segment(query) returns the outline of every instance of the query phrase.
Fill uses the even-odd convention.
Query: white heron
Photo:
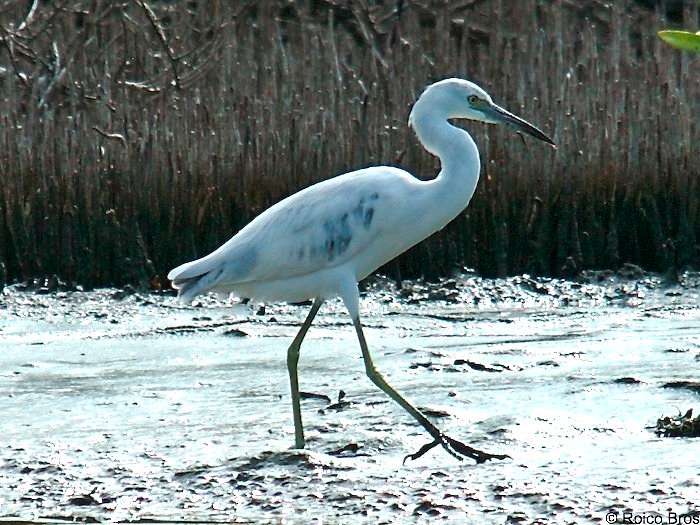
[[[291,389],[296,449],[305,446],[301,412],[297,368],[301,343],[324,300],[340,297],[348,310],[358,337],[367,374],[371,381],[404,409],[429,433],[433,440],[406,458],[416,459],[439,444],[457,458],[469,457],[478,462],[508,457],[477,450],[444,434],[422,413],[391,387],[374,366],[364,335],[360,318],[358,283],[379,267],[445,226],[467,207],[476,187],[481,169],[477,145],[467,132],[450,124],[449,119],[462,118],[491,123],[503,123],[553,145],[553,141],[539,129],[495,104],[487,93],[472,82],[452,77],[429,85],[414,105],[408,120],[422,145],[440,160],[442,169],[433,180],[423,181],[396,167],[378,166],[357,170],[320,182],[288,197],[266,210],[220,247],[205,257],[178,266],[167,275],[184,301],[211,290],[264,301],[300,302],[313,299],[311,310],[288,349],[287,360]]]

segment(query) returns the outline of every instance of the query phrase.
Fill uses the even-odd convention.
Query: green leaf
[[[669,44],[677,48],[691,51],[700,52],[700,32],[694,33],[685,31],[669,30],[665,30],[657,32],[660,38]]]

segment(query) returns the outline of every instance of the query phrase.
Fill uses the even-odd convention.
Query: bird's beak
[[[489,117],[495,123],[503,123],[513,128],[519,132],[525,133],[550,144],[556,146],[553,140],[539,129],[526,121],[520,118],[497,105],[492,104],[484,110],[483,110],[487,117]]]

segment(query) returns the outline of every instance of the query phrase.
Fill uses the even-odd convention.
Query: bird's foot
[[[465,444],[446,435],[441,433],[435,440],[422,446],[417,452],[404,457],[403,464],[409,459],[414,460],[421,457],[436,446],[440,445],[450,454],[457,459],[461,461],[466,457],[475,460],[477,464],[494,459],[502,460],[511,457],[505,454],[493,454],[476,449]]]

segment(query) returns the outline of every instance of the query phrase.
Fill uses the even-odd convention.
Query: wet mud
[[[673,285],[652,274],[619,275],[606,272],[587,275],[575,282],[521,277],[490,281],[467,274],[435,284],[412,282],[399,287],[379,278],[368,285],[362,301],[367,338],[377,366],[388,380],[449,435],[488,452],[510,455],[511,459],[477,465],[458,461],[437,447],[416,461],[401,461],[430,440],[411,419],[374,387],[366,377],[355,335],[341,304],[331,303],[323,307],[301,350],[300,379],[307,450],[291,450],[293,431],[285,352],[309,306],[236,304],[209,297],[185,307],[171,296],[116,290],[41,292],[7,287],[0,299],[0,519],[115,521],[155,520],[320,523],[444,522],[449,523],[605,523],[608,512],[697,516],[700,511],[700,439],[672,436],[699,412],[700,318],[698,275],[686,273]]]

